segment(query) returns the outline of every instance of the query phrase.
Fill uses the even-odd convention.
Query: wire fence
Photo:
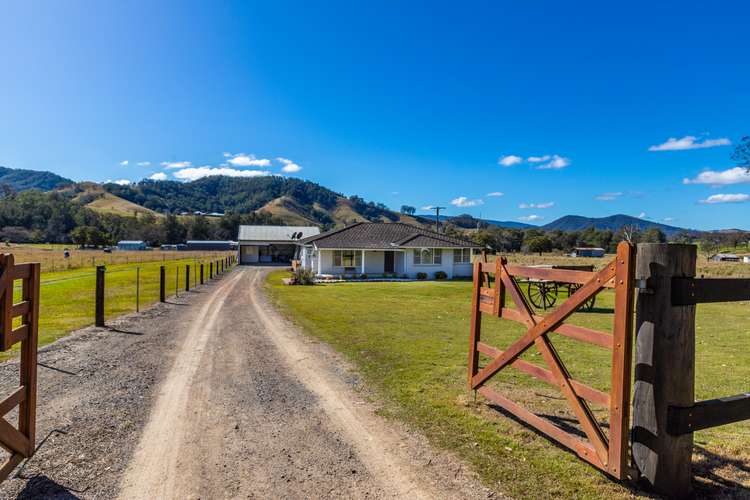
[[[186,266],[189,266],[190,290],[200,284],[200,270],[202,264],[204,281],[208,283],[210,267],[215,278],[218,266],[223,262],[226,270],[237,262],[234,253],[225,253],[205,254],[174,260],[145,262],[126,265],[107,266],[104,272],[105,284],[104,289],[103,312],[106,319],[142,310],[160,300],[160,268],[164,266],[165,280],[165,295],[167,299],[186,294]],[[87,268],[64,273],[44,273],[40,282],[40,344],[49,343],[74,330],[95,324],[96,315],[97,269]],[[15,282],[14,293],[19,300],[21,292],[20,282]],[[0,355],[6,359],[9,355]]]

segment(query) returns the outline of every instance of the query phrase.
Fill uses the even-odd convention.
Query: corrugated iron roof
[[[301,232],[302,234],[301,239],[320,234],[319,228],[314,226],[284,226],[242,225],[239,229],[238,240],[243,241],[280,241],[289,242],[294,241],[292,236]]]

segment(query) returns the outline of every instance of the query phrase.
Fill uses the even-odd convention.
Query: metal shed
[[[239,228],[238,240],[240,259],[240,264],[269,263],[288,263],[297,256],[298,252],[297,242],[302,239],[319,234],[319,228],[314,226],[256,226],[244,225]]]

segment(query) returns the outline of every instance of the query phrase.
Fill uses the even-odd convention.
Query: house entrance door
[[[395,253],[392,251],[386,251],[384,254],[384,273],[395,273]]]

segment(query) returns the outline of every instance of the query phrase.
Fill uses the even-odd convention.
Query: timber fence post
[[[185,270],[185,290],[188,291],[190,290],[190,265],[186,263]]]
[[[213,262],[209,262],[209,279],[213,279]]]
[[[160,269],[160,296],[160,302],[166,302],[166,275],[165,266],[161,264]]]
[[[200,271],[199,275],[200,283],[202,286],[204,283],[204,265],[202,262],[200,265]]]
[[[672,306],[672,277],[694,277],[696,270],[696,246],[680,244],[638,244],[635,277],[647,286],[638,297],[636,315],[636,357],[633,404],[633,425],[631,434],[633,462],[642,483],[655,492],[673,497],[686,497],[692,493],[692,466],[693,434],[671,435],[667,431],[669,405],[690,406],[694,404],[695,354],[695,305]]]
[[[105,289],[105,266],[97,266],[96,271],[95,305],[95,326],[100,327],[105,327],[104,311]]]

